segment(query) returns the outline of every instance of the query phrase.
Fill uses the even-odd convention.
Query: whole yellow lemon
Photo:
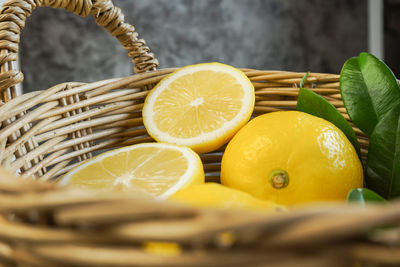
[[[296,111],[279,111],[258,116],[243,127],[228,144],[223,156],[221,164],[221,184],[247,192],[256,197],[277,203],[287,205],[319,201],[344,200],[351,189],[363,186],[363,172],[362,165],[354,148],[343,132],[331,123],[323,119],[304,113]]]
[[[198,207],[221,209],[230,209],[256,211],[262,212],[279,211],[286,210],[286,208],[275,203],[255,198],[248,193],[237,190],[215,183],[206,183],[204,184],[196,184],[180,190],[170,197],[169,200],[186,204]]]

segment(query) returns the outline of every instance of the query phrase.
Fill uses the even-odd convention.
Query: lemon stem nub
[[[275,189],[281,189],[286,187],[289,183],[289,177],[286,171],[282,170],[273,170],[270,175],[270,182]]]

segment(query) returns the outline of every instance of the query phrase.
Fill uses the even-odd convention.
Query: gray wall
[[[160,67],[177,67],[200,62],[217,61],[236,66],[249,68],[338,73],[346,59],[367,50],[367,10],[366,1],[357,0],[186,0],[114,0],[115,5],[121,8],[125,16],[125,20],[135,26],[141,37],[145,39],[152,50],[160,61]],[[96,25],[92,18],[82,18],[62,10],[43,8],[35,11],[28,21],[22,35],[21,46],[21,59],[22,69],[25,75],[24,90],[29,91],[45,89],[55,84],[67,81],[80,81],[89,82],[108,78],[129,75],[133,72],[131,62],[117,41]]]

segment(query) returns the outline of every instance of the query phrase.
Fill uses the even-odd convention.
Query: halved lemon
[[[143,116],[144,124],[148,132],[155,140],[187,146],[199,153],[204,153],[212,151],[227,143],[236,132],[248,122],[254,108],[255,98],[253,85],[243,72],[230,66],[219,63],[204,63],[188,66],[180,69],[161,80],[152,90],[146,98],[143,109]]]
[[[71,185],[85,188],[102,189],[107,189],[140,191],[155,197],[163,199],[168,197],[177,191],[190,185],[205,182],[203,166],[199,156],[189,148],[170,144],[160,143],[145,143],[121,148],[103,153],[89,160],[67,173],[59,182],[60,185]]]

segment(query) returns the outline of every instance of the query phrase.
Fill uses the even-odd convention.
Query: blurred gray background
[[[353,0],[195,0],[113,0],[114,4],[122,9],[126,21],[134,25],[141,38],[145,40],[160,62],[160,68],[181,66],[202,62],[218,61],[238,67],[274,70],[304,71],[338,73],[346,59],[368,50],[367,37],[367,1]],[[23,86],[25,92],[46,89],[52,85],[67,81],[79,81],[88,82],[133,74],[132,63],[118,41],[94,23],[93,17],[82,18],[62,10],[42,8],[36,10],[28,20],[22,35],[20,61],[25,78]]]

